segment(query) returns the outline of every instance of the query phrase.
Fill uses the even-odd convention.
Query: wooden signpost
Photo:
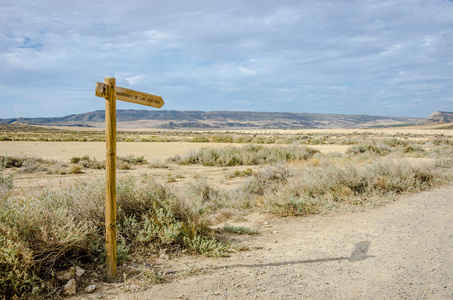
[[[162,97],[116,86],[115,78],[111,77],[105,77],[105,83],[97,82],[95,95],[101,97],[105,98],[106,143],[106,209],[105,213],[106,219],[106,270],[108,279],[114,279],[117,275],[117,258],[116,235],[116,100],[120,100],[153,107],[160,108],[165,104]]]

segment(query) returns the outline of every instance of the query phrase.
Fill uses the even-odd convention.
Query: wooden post
[[[106,209],[105,213],[106,231],[106,272],[108,281],[113,280],[117,275],[117,269],[116,220],[116,99],[124,101],[153,107],[160,108],[165,104],[162,97],[142,92],[132,90],[120,87],[116,87],[116,82],[114,77],[105,77],[105,83],[96,82],[95,96],[106,98],[105,99],[106,142]]]
[[[105,84],[108,85],[107,95],[105,103],[106,140],[106,208],[105,212],[106,238],[106,266],[107,280],[113,280],[117,275],[117,268],[116,223],[116,119],[115,78],[111,77],[105,77]]]

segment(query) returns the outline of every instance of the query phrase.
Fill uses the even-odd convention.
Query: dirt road
[[[362,299],[453,299],[453,184],[426,192],[406,195],[385,206],[354,213],[332,213],[326,216],[312,216],[297,218],[276,218],[268,215],[258,214],[249,216],[240,222],[230,222],[230,224],[259,227],[260,234],[256,236],[233,236],[251,247],[251,251],[236,253],[227,258],[205,258],[199,257],[175,258],[154,262],[154,266],[170,273],[187,270],[197,270],[195,274],[151,287],[144,291],[134,291],[134,285],[130,283],[100,286],[93,295],[78,295],[77,299]],[[127,288],[133,291],[124,292]]]

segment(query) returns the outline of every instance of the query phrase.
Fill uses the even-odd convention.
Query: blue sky
[[[167,110],[221,110],[303,112],[425,117],[437,110],[453,112],[453,1],[437,0],[390,1],[386,0],[279,1],[259,0],[160,0],[97,1],[76,0],[0,0],[0,118],[60,116],[104,109],[104,99],[94,96],[95,83],[109,76],[116,77],[116,85],[162,96]],[[118,101],[117,109],[147,109],[147,107]]]

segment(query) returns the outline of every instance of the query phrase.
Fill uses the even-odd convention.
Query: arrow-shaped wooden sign
[[[159,108],[161,108],[164,104],[163,98],[159,96],[129,89],[123,88],[115,85],[115,99],[138,104],[143,105]],[[95,95],[101,97],[107,97],[108,85],[104,83],[96,82],[96,91]]]

